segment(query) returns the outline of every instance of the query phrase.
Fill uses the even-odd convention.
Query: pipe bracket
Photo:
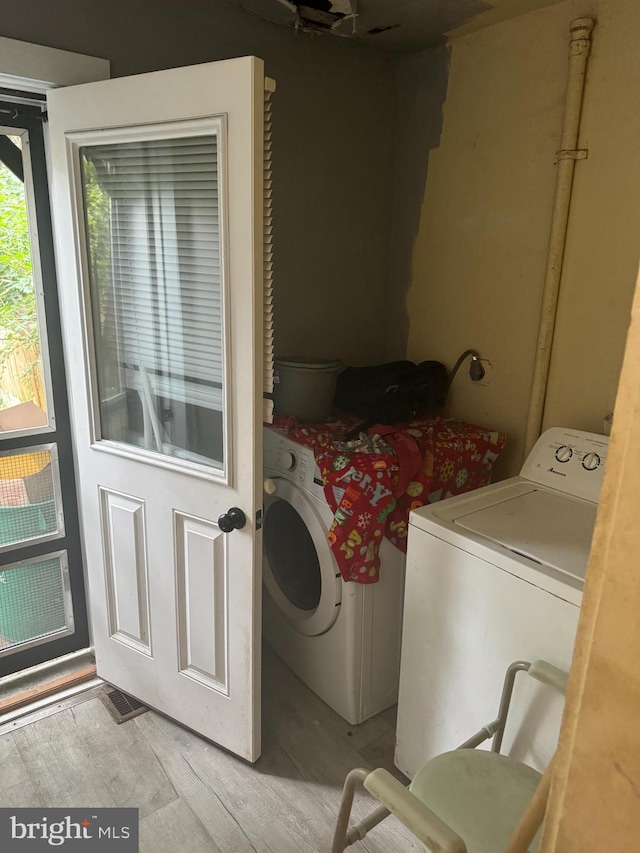
[[[580,160],[587,159],[588,155],[588,149],[563,149],[556,152],[556,164],[561,160]]]

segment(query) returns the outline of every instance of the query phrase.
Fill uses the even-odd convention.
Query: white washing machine
[[[322,699],[351,724],[358,724],[397,702],[404,579],[404,555],[385,539],[381,547],[381,569],[379,583],[365,585],[343,581],[327,540],[333,514],[326,500],[312,450],[290,439],[274,428],[264,428],[265,479],[265,498],[263,532],[263,630],[266,641],[294,672]]]
[[[606,436],[556,428],[544,432],[526,461],[519,476],[412,512],[410,519],[396,754],[396,765],[410,777],[432,756],[456,748],[486,722],[495,718],[505,670],[512,661],[542,659],[569,670],[608,444]],[[542,771],[556,748],[563,705],[562,697],[532,680],[518,677],[502,751]]]

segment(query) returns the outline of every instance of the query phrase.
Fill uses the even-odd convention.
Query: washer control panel
[[[526,461],[520,473],[522,477],[563,492],[596,503],[599,498],[608,450],[609,440],[607,436],[582,431],[559,428],[553,428],[546,431],[538,440]]]
[[[311,491],[314,491],[314,477],[319,476],[312,449],[291,440],[280,431],[272,428],[264,428],[264,468],[269,472],[277,472]]]
[[[277,466],[280,470],[292,472],[298,467],[298,459],[297,454],[290,450],[282,449],[278,455],[277,460]]]

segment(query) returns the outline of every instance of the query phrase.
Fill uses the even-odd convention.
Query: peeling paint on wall
[[[413,250],[418,234],[427,178],[430,151],[439,146],[443,120],[443,107],[447,93],[450,50],[445,42],[420,53],[407,55],[398,60],[396,73],[397,101],[393,203],[387,301],[387,358],[401,359],[406,357],[409,326],[407,307],[407,294],[411,283]]]
[[[292,20],[296,29],[305,32],[324,34],[334,32],[345,23],[349,21],[355,22],[357,15],[357,0],[279,0],[277,1],[289,9],[292,15]]]
[[[494,6],[484,0],[432,0],[428,4],[423,0],[404,0],[400,3],[395,0],[230,0],[243,9],[272,23],[286,26],[311,35],[326,34],[360,40],[379,47],[407,51],[423,50],[429,46],[435,45],[450,32],[467,24],[482,13],[492,10]],[[554,2],[554,0],[532,0],[536,2]]]

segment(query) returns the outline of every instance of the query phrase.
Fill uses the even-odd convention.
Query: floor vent
[[[101,699],[113,717],[117,724],[121,724],[135,717],[148,711],[148,708],[134,698],[113,687],[104,687],[101,693]]]

